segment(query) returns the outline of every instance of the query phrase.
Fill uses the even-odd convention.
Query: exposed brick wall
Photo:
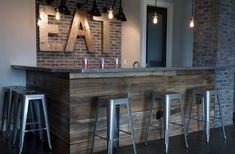
[[[68,53],[64,52],[51,52],[39,51],[39,47],[37,47],[38,52],[37,53],[37,65],[47,67],[81,67],[84,57],[88,58],[89,63],[89,67],[96,68],[94,67],[99,67],[99,62],[101,58],[105,58],[106,67],[114,67],[114,58],[121,58],[121,22],[116,20],[112,20],[110,24],[110,34],[111,32],[110,41],[110,49],[109,53],[103,54],[101,53],[102,48],[101,43],[102,26],[101,22],[93,21],[91,16],[87,14],[89,24],[93,35],[93,39],[96,51],[93,53],[88,53],[86,47],[83,37],[78,38],[73,52]],[[73,18],[78,0],[66,0],[66,4],[71,12],[71,15],[67,16],[62,15],[60,21],[56,21],[54,17],[49,18],[49,23],[58,25],[60,30],[59,36],[55,38],[51,37],[49,39],[50,42],[59,42],[63,44],[63,47],[65,47],[68,37]],[[103,6],[108,6],[109,0],[104,1],[102,0],[97,0],[98,8],[102,11]],[[89,4],[83,5],[82,10],[86,11],[90,9],[92,5],[92,1],[89,1]],[[56,1],[51,6],[58,6],[60,1]],[[44,1],[39,4],[45,4]],[[80,0],[80,2],[85,2],[82,0]],[[115,7],[118,7],[117,3]]]
[[[195,20],[194,37],[195,42],[194,40],[193,65],[196,66],[215,66],[216,64],[217,39],[218,11],[218,4],[217,0],[211,2],[211,0],[195,0],[195,11],[194,16]]]
[[[235,18],[235,14],[233,10],[232,0],[196,0],[195,18],[196,22],[196,26],[194,32],[194,54],[193,62],[194,66],[210,66],[225,67],[225,69],[220,69],[216,70],[215,88],[220,90],[222,107],[224,112],[224,116],[225,124],[232,124],[232,118],[234,98],[234,85],[235,51],[234,47],[235,41],[235,30],[234,26]],[[215,107],[215,115],[219,117],[219,111],[217,104]],[[220,126],[220,121],[215,119],[215,126]]]

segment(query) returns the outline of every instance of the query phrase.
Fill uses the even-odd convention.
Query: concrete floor
[[[228,140],[224,141],[222,133],[222,128],[211,129],[211,134],[210,143],[207,145],[205,136],[202,131],[196,132],[189,134],[188,140],[189,144],[189,148],[187,149],[185,148],[184,143],[183,135],[171,137],[170,139],[169,152],[171,154],[235,154],[235,125],[226,127],[227,139]],[[53,153],[48,148],[46,143],[42,144],[36,137],[32,135],[27,135],[24,147],[23,154],[49,154]],[[163,140],[156,140],[154,141],[150,141],[146,148],[143,143],[137,145],[137,154],[164,154],[164,147]],[[12,154],[17,153],[17,148],[12,149],[7,142],[7,141],[2,138],[4,137],[0,137],[0,154]],[[125,147],[121,147],[118,154],[128,154],[132,153],[132,146]],[[96,154],[106,154],[106,150],[98,153]],[[118,152],[113,152],[116,153]]]

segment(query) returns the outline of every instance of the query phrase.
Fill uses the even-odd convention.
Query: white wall
[[[124,11],[125,15],[126,13],[127,21],[122,23],[122,51],[121,55],[122,59],[122,67],[132,67],[132,64],[136,61],[138,61],[140,64],[140,0],[124,0],[123,3]]]
[[[173,16],[173,33],[172,66],[192,66],[192,61],[193,35],[192,30],[188,27],[189,21],[191,17],[191,8],[192,0],[179,0],[175,1],[171,0],[160,0],[162,1],[166,1],[174,3]],[[140,15],[141,8],[140,3],[141,0],[128,0],[123,2],[124,11],[127,17],[127,22],[123,23],[122,32],[122,67],[132,67],[133,61],[140,61],[140,55],[141,51],[140,46],[141,41],[140,34],[141,31]],[[125,62],[126,59],[126,64]]]
[[[0,42],[0,95],[0,115],[2,111],[2,86],[17,85],[25,85],[25,73],[22,71],[12,70],[10,67],[11,64],[36,65],[36,37],[35,14],[35,0],[0,0]]]

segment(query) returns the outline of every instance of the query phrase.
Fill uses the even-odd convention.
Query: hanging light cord
[[[192,17],[194,17],[194,0],[192,0]]]

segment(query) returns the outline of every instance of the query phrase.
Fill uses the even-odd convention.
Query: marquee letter
[[[93,16],[93,20],[97,21],[101,21],[102,23],[102,40],[101,38],[102,42],[102,53],[107,53],[109,52],[110,42],[110,19],[108,19],[108,15],[106,14],[102,14],[102,16],[101,17],[97,17]]]
[[[90,52],[95,52],[95,50],[94,48],[92,34],[88,23],[87,18],[84,12],[79,10],[77,10],[75,14],[71,28],[71,29],[68,40],[65,50],[65,51],[70,52],[74,50],[74,47],[76,42],[77,36],[84,36],[85,38],[85,42],[89,53]]]
[[[40,5],[39,7],[39,11],[41,18],[41,25],[39,27],[39,33],[40,47],[40,51],[63,51],[62,48],[62,43],[49,43],[48,40],[48,34],[59,34],[59,29],[57,25],[48,24],[48,15],[56,16],[55,15],[55,11],[53,7],[49,6],[44,6]]]

